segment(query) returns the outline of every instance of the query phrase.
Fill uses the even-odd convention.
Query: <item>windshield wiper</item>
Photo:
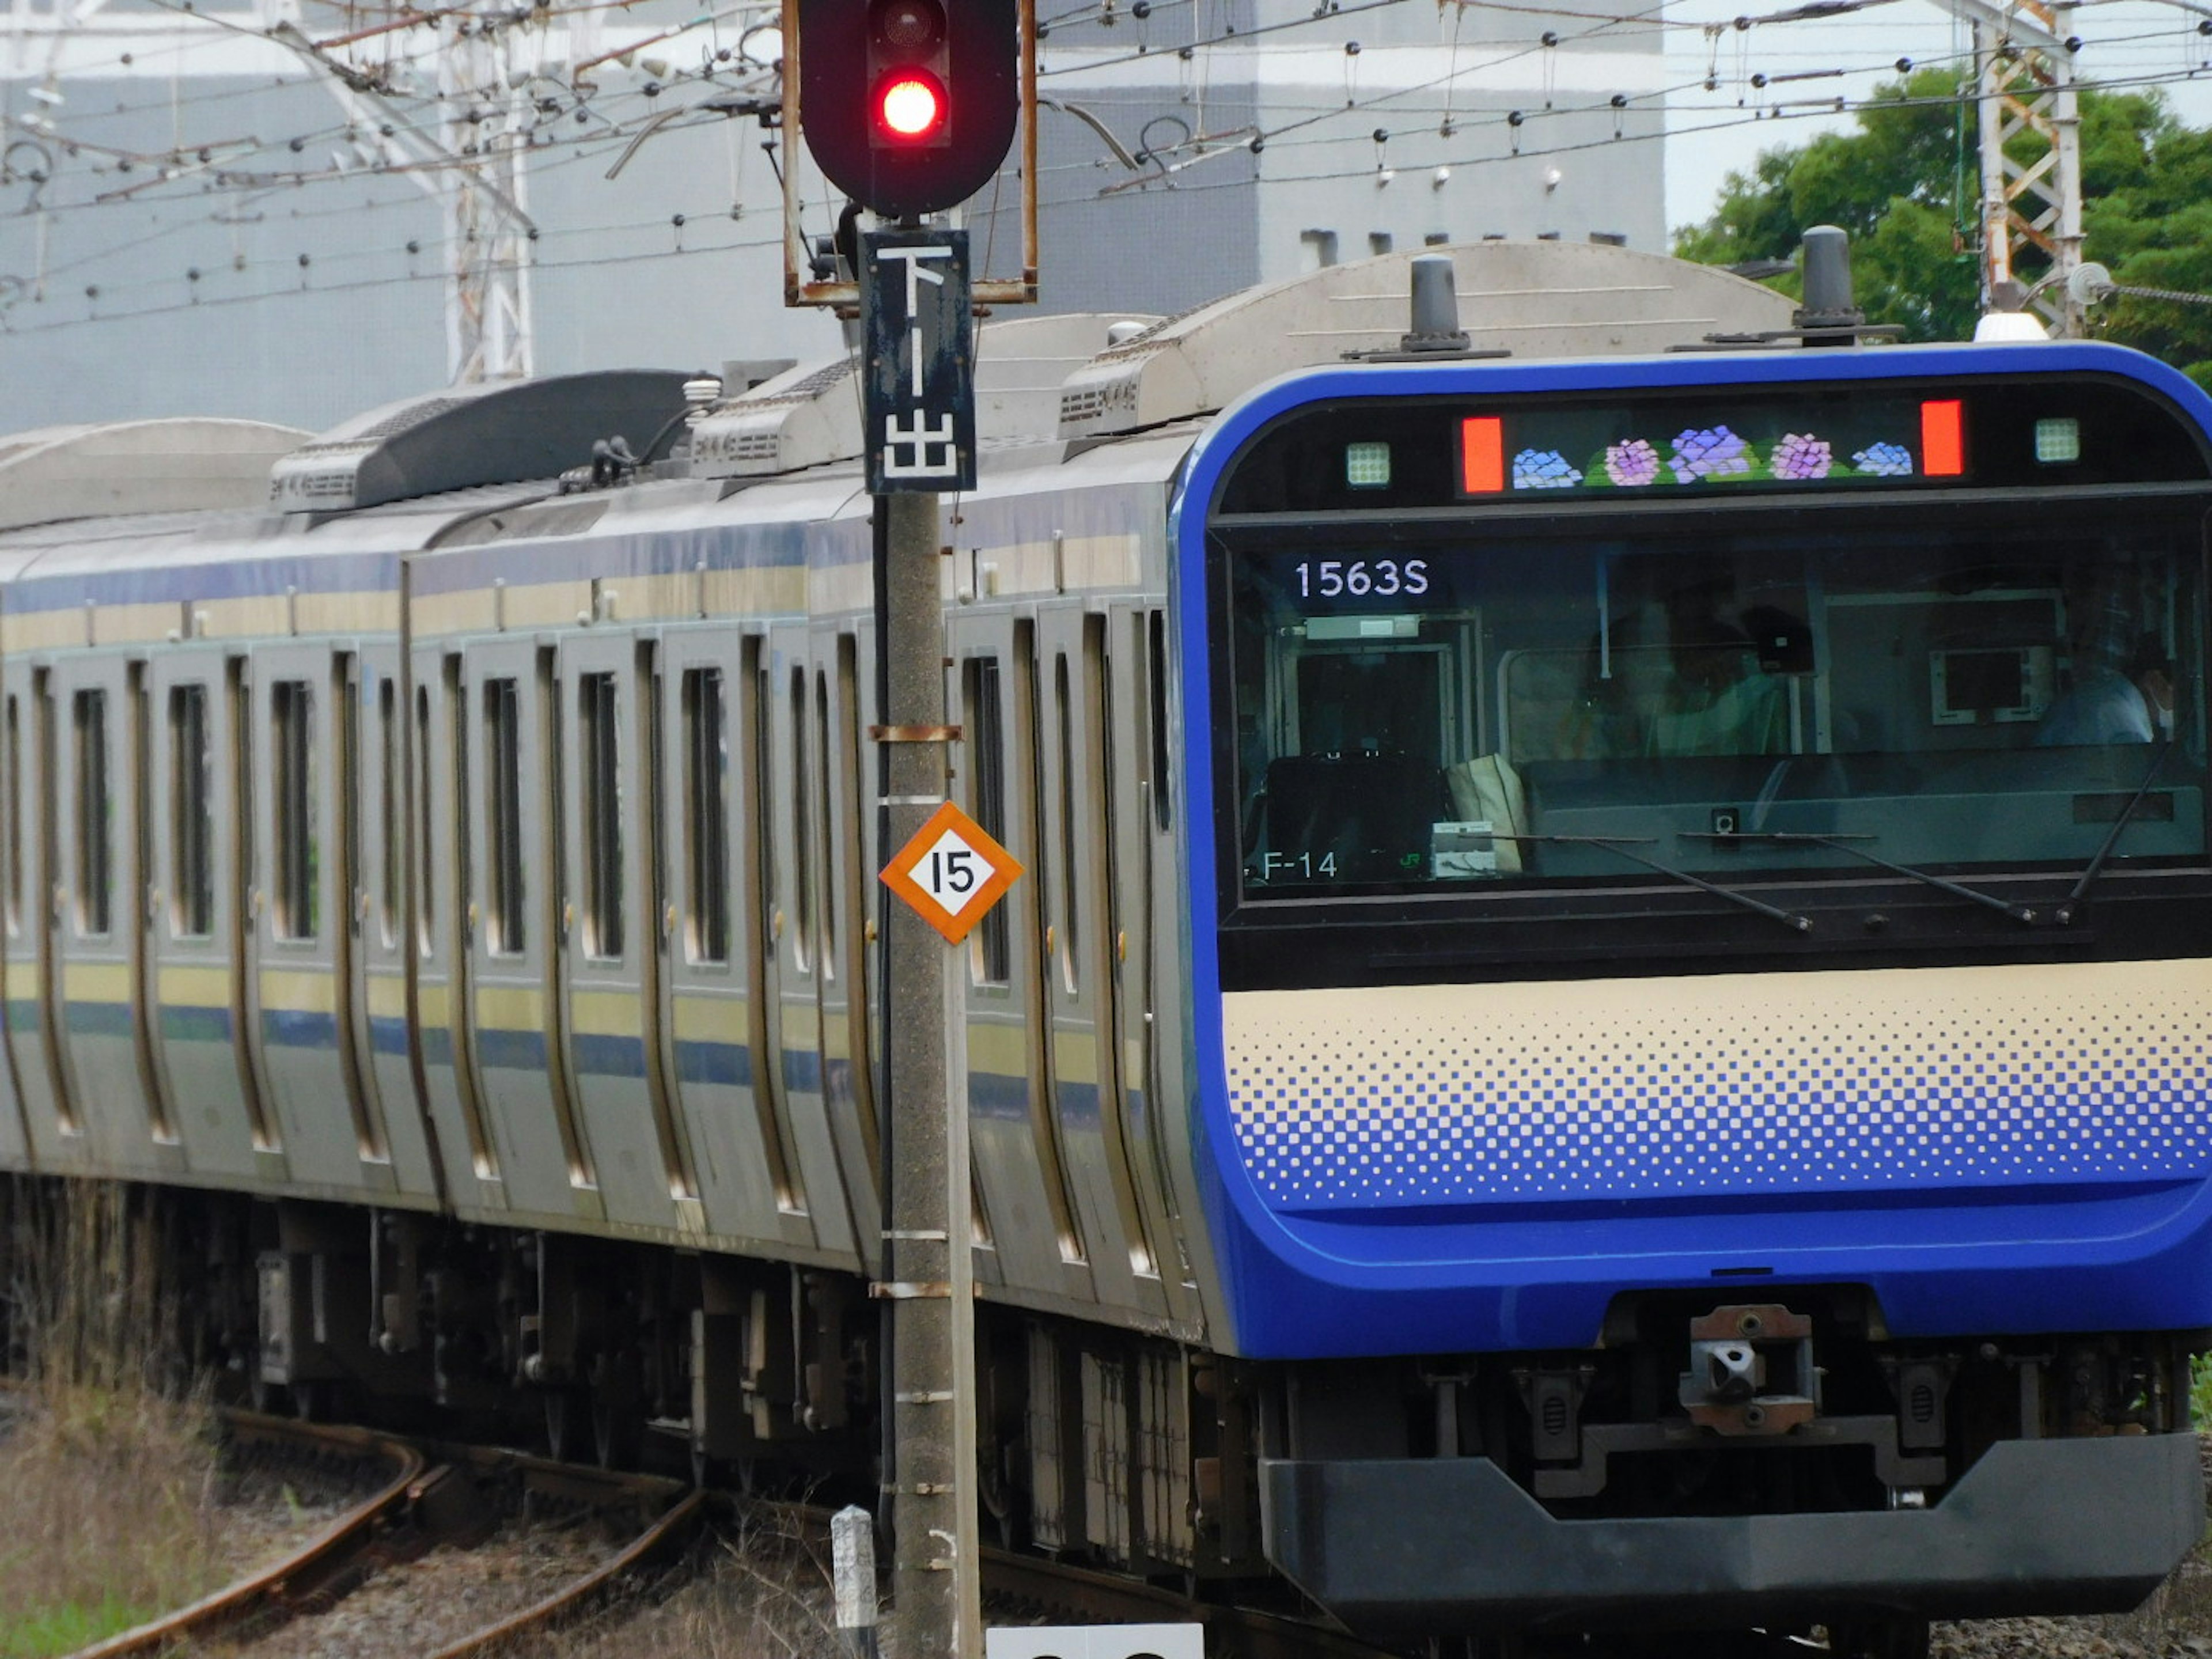
[[[2171,735],[2161,734],[2143,778],[2124,808],[2117,816],[2103,842],[2054,916],[2059,926],[2071,926],[2075,918],[2075,908],[2101,871],[2118,840],[2148,795],[2171,746]]]
[[[1607,850],[1671,878],[1771,919],[1802,934],[1813,931],[1809,917],[1780,908],[1630,849],[1633,845],[1650,844],[1656,837],[1553,835],[1511,835],[1498,833],[1492,839],[1522,843],[1593,846]]]
[[[1759,841],[1790,844],[1815,844],[1835,850],[1892,872],[1997,911],[2025,925],[2037,921],[2035,910],[1920,869],[1899,864],[1850,844],[1851,841],[1874,838],[1870,836],[1840,836],[1801,832],[1747,830],[1734,832],[1677,832],[1688,838],[1718,841]]]

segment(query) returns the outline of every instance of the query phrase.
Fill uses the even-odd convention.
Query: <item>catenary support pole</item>
[[[947,990],[951,946],[909,906],[891,904],[884,951],[891,1138],[888,1176],[891,1192],[885,1292],[893,1297],[892,1622],[901,1659],[971,1659],[981,1650],[975,1583],[974,1512],[973,1393],[961,1380],[973,1369],[964,1117],[956,1127],[948,1108]],[[884,722],[890,744],[887,848],[905,845],[946,796],[949,779],[939,496],[906,492],[876,497],[884,524],[884,647],[889,668]]]

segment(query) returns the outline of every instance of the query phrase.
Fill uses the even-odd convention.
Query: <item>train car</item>
[[[2203,569],[2210,409],[2192,384],[2142,357],[2092,343],[1336,370],[1286,379],[1225,412],[1194,447],[1178,509],[1176,613],[1190,773],[1191,1009],[1212,1247],[1229,1267],[1221,1346],[1281,1362],[1282,1439],[1260,1469],[1269,1558],[1354,1627],[1393,1632],[1598,1618],[1820,1618],[1844,1648],[1925,1647],[1925,1618],[2126,1606],[2148,1591],[2203,1526],[2185,1360],[2212,1312],[2203,1079]]]
[[[951,1037],[971,1133],[982,1501],[1009,1542],[1302,1605],[1377,1641],[1510,1652],[1529,1632],[1620,1623],[1827,1628],[1838,1652],[1911,1654],[1934,1618],[2132,1605],[2202,1529],[2186,1362],[2207,1326],[2203,525],[2212,501],[2212,404],[2148,359],[2095,345],[1865,347],[1736,278],[1614,248],[1495,244],[1451,251],[1465,327],[1404,323],[1407,258],[1336,268],[1171,319],[1031,319],[984,330],[982,484],[944,506],[953,793],[1029,872],[963,947]],[[0,1166],[132,1182],[185,1222],[187,1322],[253,1393],[317,1413],[354,1403],[503,1416],[566,1452],[866,1474],[877,1456],[883,1103],[871,553],[851,365],[832,363],[688,408],[678,376],[584,377],[375,412],[276,461],[267,507],[34,521],[0,536],[0,945],[8,985]]]

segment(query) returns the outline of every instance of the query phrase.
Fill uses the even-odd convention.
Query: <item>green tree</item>
[[[1967,338],[1978,313],[1978,269],[1970,245],[1979,189],[1974,104],[1955,71],[1935,69],[1883,85],[1856,116],[1856,130],[1760,154],[1749,172],[1729,174],[1709,218],[1676,232],[1676,254],[1705,263],[1731,264],[1792,256],[1805,228],[1830,222],[1850,233],[1858,301],[1874,321],[1902,325],[1911,339]],[[2115,93],[2084,88],[2080,100],[2086,257],[2106,264],[2121,285],[2212,293],[2212,132],[2186,128],[2156,93]],[[2212,307],[2121,295],[2100,306],[2091,318],[2095,332],[2166,358],[2212,387]],[[2032,255],[2015,273],[2033,283],[2045,262]],[[1774,285],[1796,293],[1794,272]]]

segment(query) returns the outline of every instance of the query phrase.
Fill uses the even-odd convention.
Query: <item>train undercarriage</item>
[[[1864,1290],[1839,1285],[1760,1291],[1760,1300],[1670,1295],[1617,1300],[1597,1346],[1561,1352],[1257,1364],[1068,1318],[988,1304],[978,1309],[979,1504],[993,1541],[1332,1619],[1362,1636],[1425,1651],[1437,1639],[1511,1652],[1519,1631],[1617,1626],[1829,1627],[1844,1650],[1875,1656],[1916,1651],[1930,1618],[2122,1610],[2142,1599],[2197,1539],[2204,1514],[2188,1385],[2203,1332],[1898,1340]],[[872,1495],[880,1457],[881,1306],[854,1275],[625,1241],[472,1226],[426,1215],[170,1189],[112,1188],[161,1265],[173,1374],[211,1373],[235,1397],[312,1416],[469,1423],[581,1460],[689,1468],[702,1480]],[[35,1287],[52,1279],[52,1224],[98,1184],[15,1177],[0,1246],[0,1334],[14,1369],[33,1360]]]

